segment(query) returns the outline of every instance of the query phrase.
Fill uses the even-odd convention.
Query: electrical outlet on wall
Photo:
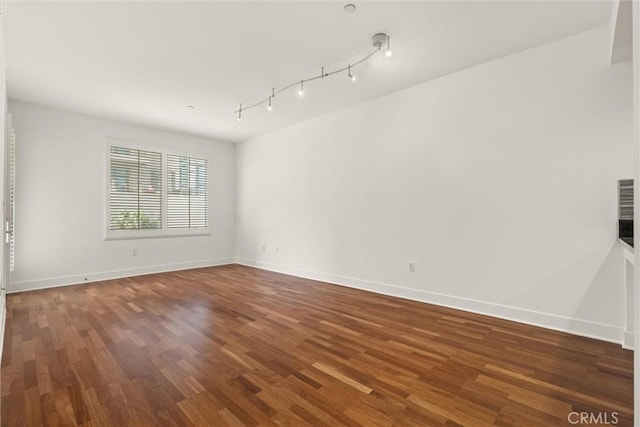
[[[415,271],[415,261],[408,261],[408,271],[413,272]]]
[[[133,256],[137,256],[138,255],[138,251],[137,248],[133,248],[131,251],[131,255]]]

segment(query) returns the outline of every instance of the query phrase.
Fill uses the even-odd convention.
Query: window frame
[[[105,144],[104,195],[105,205],[103,222],[104,230],[104,240],[117,240],[140,239],[195,236],[211,236],[211,208],[210,204],[211,162],[210,156],[200,153],[196,153],[185,150],[170,149],[149,145],[133,140],[116,137],[105,137]],[[111,184],[110,174],[111,170],[111,148],[115,146],[129,149],[149,151],[161,154],[161,182],[162,194],[161,205],[162,223],[159,229],[110,230]],[[207,173],[206,188],[207,208],[206,212],[207,218],[207,226],[196,228],[168,228],[168,191],[169,183],[167,169],[167,154],[184,157],[206,160],[206,169]]]

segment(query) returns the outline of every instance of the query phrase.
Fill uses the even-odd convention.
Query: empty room
[[[5,242],[0,247],[1,426],[504,426],[639,425],[638,335],[639,255],[634,250],[634,221],[638,217],[640,8],[637,1],[364,1],[360,2],[32,1],[1,2],[0,73],[0,194]]]

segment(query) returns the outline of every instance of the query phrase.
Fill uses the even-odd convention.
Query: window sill
[[[197,237],[210,236],[213,234],[209,231],[201,231],[197,232],[193,232],[189,233],[181,232],[172,233],[154,234],[148,234],[146,235],[142,234],[126,235],[128,234],[116,235],[110,235],[104,237],[104,241],[119,240],[130,240],[153,239],[169,238],[186,237]]]

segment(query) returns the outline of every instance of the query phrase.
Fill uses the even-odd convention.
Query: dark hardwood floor
[[[233,265],[153,275],[9,295],[2,367],[1,426],[74,425],[97,426],[189,425],[206,426],[299,426],[458,426],[511,425],[536,426],[571,425],[567,419],[571,412],[585,412],[622,425],[632,425],[633,353],[613,344],[483,316],[239,266]]]

